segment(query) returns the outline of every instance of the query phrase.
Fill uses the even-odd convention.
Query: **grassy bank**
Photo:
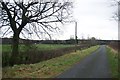
[[[2,46],[0,46],[0,80],[2,77]]]
[[[62,56],[58,57],[45,61],[34,64],[24,65],[25,64],[20,65],[16,65],[12,67],[9,67],[3,68],[3,78],[14,78],[12,77],[17,78],[47,78],[54,77],[66,70],[70,68],[73,64],[75,64],[79,61],[81,60],[94,51],[100,47],[98,46],[94,46],[92,47],[91,47],[87,49],[81,51],[73,52],[69,54],[66,54]]]
[[[60,44],[36,44],[32,45],[25,45],[27,46],[23,45],[20,45],[20,52],[18,58],[16,62],[16,64],[31,64],[38,63],[38,62],[50,59],[61,56],[68,53],[72,52],[76,49],[75,48],[79,50],[81,47],[83,48],[87,48],[87,46],[85,47],[83,46],[79,46],[75,47],[74,45],[70,45],[66,44],[68,45]],[[2,61],[3,59],[2,65],[3,67],[10,66],[9,60],[10,61],[11,52],[10,49],[11,51],[11,46],[9,45],[1,45],[3,46],[2,57]]]
[[[118,52],[113,49],[109,47],[107,47],[107,53],[108,57],[111,70],[112,77],[114,78],[118,78]]]

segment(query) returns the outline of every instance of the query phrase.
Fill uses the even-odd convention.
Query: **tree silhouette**
[[[49,33],[49,31],[51,31],[59,29],[59,27],[55,26],[54,28],[53,24],[59,23],[63,23],[62,24],[69,18],[70,14],[70,10],[72,7],[72,3],[68,1],[63,0],[44,0],[34,1],[28,0],[26,3],[25,0],[20,1],[16,0],[18,1],[13,0],[13,3],[2,1],[0,3],[0,11],[1,9],[0,18],[0,28],[8,27],[7,28],[7,29],[3,34],[3,36],[10,33],[11,31],[13,34],[13,44],[12,53],[10,61],[11,66],[12,65],[14,65],[18,58],[19,52],[19,38],[20,34],[26,35],[25,34],[26,32],[30,34],[34,32],[39,38],[40,33],[44,32],[51,37]]]
[[[120,21],[120,1],[118,1],[118,21]]]
[[[120,21],[120,0],[113,0],[113,2],[112,6],[116,7],[115,6],[117,7],[117,11],[115,13],[114,11],[114,16],[113,17],[116,21]]]

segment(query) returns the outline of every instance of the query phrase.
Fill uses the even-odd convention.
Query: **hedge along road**
[[[79,63],[73,66],[73,67],[66,71],[56,77],[57,78],[111,78],[111,73],[110,68],[108,62],[106,51],[106,49],[105,45],[101,45],[99,49],[90,55],[86,57],[86,58],[79,62],[77,62]]]

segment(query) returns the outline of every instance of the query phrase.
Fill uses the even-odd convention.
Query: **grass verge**
[[[92,47],[91,47],[87,49],[80,51],[78,50],[77,52],[73,52],[69,54],[66,54],[62,56],[58,57],[45,61],[34,64],[30,64],[24,65],[25,64],[20,65],[16,65],[12,67],[9,67],[3,68],[3,78],[52,78],[58,75],[64,71],[68,69],[74,64],[76,64],[76,63],[84,58],[91,53],[99,48],[99,46],[94,46]]]
[[[2,46],[0,44],[0,80],[1,80],[2,76]]]
[[[111,71],[112,77],[113,78],[118,78],[118,52],[111,48],[107,46],[107,53],[109,61]]]

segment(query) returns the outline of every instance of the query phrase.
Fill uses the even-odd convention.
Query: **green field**
[[[114,78],[118,78],[118,52],[109,47],[107,47],[107,53],[108,57],[111,70],[112,77]]]
[[[61,73],[66,70],[70,68],[70,67],[78,62],[87,56],[91,53],[95,51],[95,50],[99,48],[99,46],[95,46],[91,47],[87,49],[81,50],[83,51],[77,50],[77,52],[71,52],[70,54],[66,54],[62,56],[58,57],[45,61],[44,61],[37,63],[33,64],[29,64],[25,65],[26,64],[16,65],[12,66],[14,67],[9,67],[3,68],[3,78],[53,78]]]
[[[59,49],[69,47],[75,46],[73,45],[69,45],[57,44],[37,44],[36,47],[37,45],[38,49],[43,50],[50,50]]]
[[[67,48],[71,48],[75,45],[70,45],[56,44],[37,44],[31,45],[27,44],[29,45],[19,45],[19,52],[18,61],[16,61],[16,64],[30,63],[34,63],[48,59],[49,59],[65,54],[65,51],[61,49],[64,48],[62,49]],[[2,60],[3,60],[2,64],[5,68],[5,66],[10,66],[10,62],[9,64],[10,60],[12,48],[11,45],[2,45],[2,50],[1,48],[2,52]],[[67,51],[69,51],[68,49]]]
[[[31,45],[38,48],[36,49],[42,51],[49,50],[53,50],[62,48],[71,47],[75,45],[71,45],[57,44],[35,44],[37,45],[33,44],[35,45]],[[11,45],[1,45],[0,46],[2,46],[2,50],[3,54],[5,52],[11,52],[12,49],[10,48],[12,48]],[[26,51],[27,47],[24,45],[19,45],[19,49],[21,53],[22,52]],[[1,52],[1,48],[0,50]],[[29,47],[28,46],[28,48],[29,48]]]

